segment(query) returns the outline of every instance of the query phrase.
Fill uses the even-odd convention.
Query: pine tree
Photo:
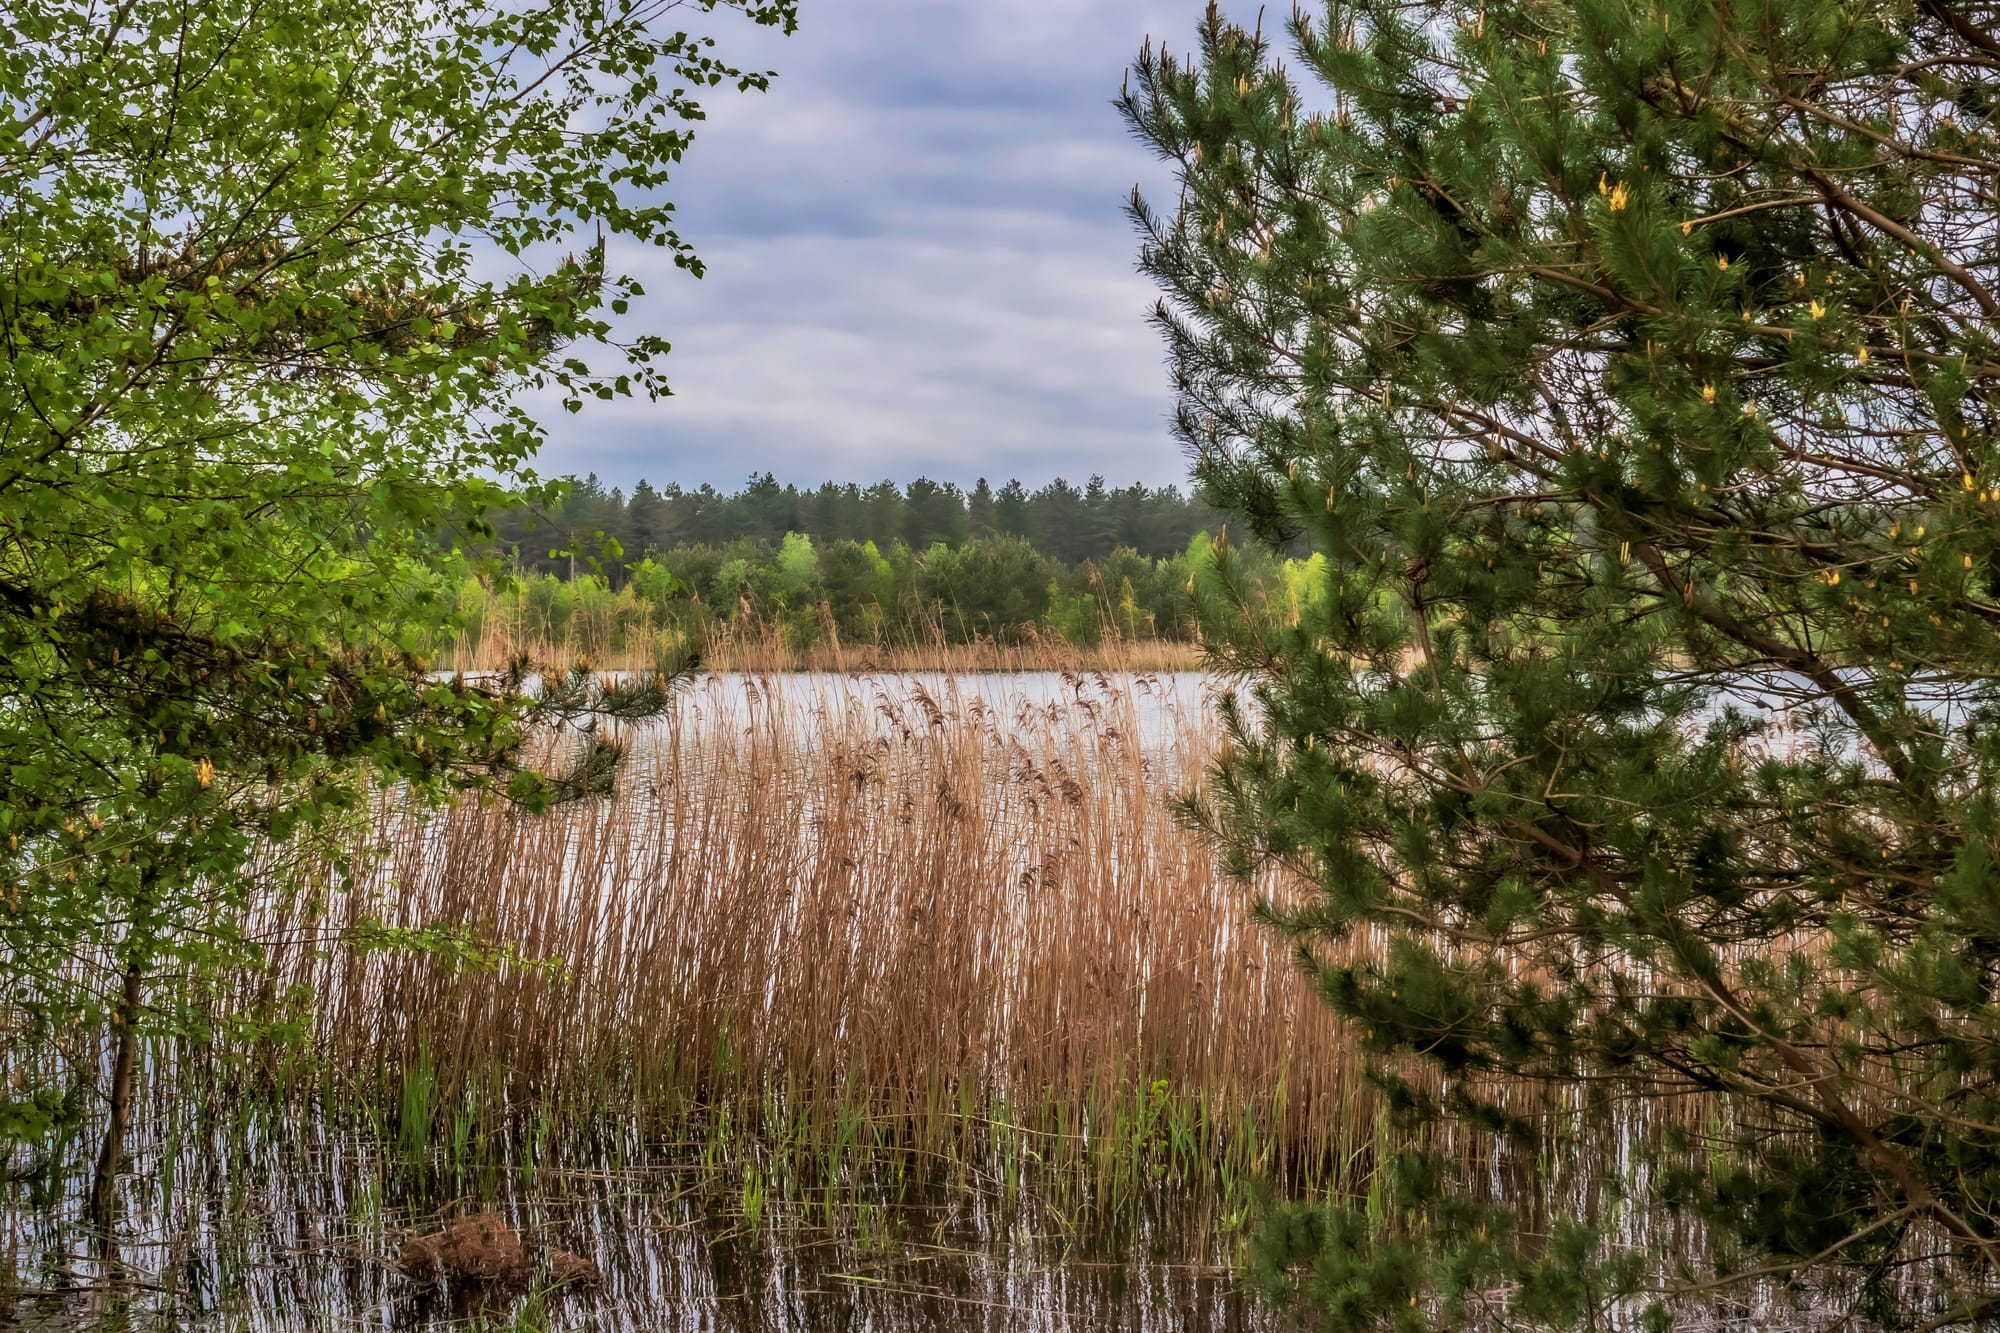
[[[1025,486],[1017,479],[1010,479],[996,495],[995,512],[999,532],[1003,535],[1026,538],[1029,534],[1029,498]]]
[[[865,489],[863,493],[862,525],[871,540],[885,541],[902,531],[904,500],[901,488],[892,480],[885,479]]]
[[[980,476],[967,501],[968,531],[973,538],[991,538],[999,534],[999,516],[994,494],[986,478]]]
[[[1112,508],[1113,494],[1101,475],[1092,475],[1086,484],[1082,497],[1081,525],[1077,534],[1080,559],[1101,560],[1117,545],[1114,527],[1115,518]]]
[[[954,484],[941,484],[920,476],[908,486],[905,498],[902,537],[913,550],[923,551],[938,541],[955,546],[965,539],[968,521],[964,496]]]
[[[1313,887],[1264,911],[1296,940],[1313,986],[1363,1037],[1394,1115],[1494,1137],[1501,1161],[1530,1162],[1567,1125],[1586,1185],[1511,1209],[1433,1150],[1378,1160],[1376,1207],[1273,1210],[1257,1252],[1266,1277],[1322,1327],[1621,1326],[1753,1296],[1802,1298],[1829,1323],[1946,1328],[2000,1320],[2000,519],[2000,257],[1996,10],[1988,0],[1761,0],[1757,3],[1343,0],[1292,22],[1299,83],[1261,35],[1208,16],[1192,60],[1146,51],[1124,98],[1133,127],[1178,169],[1173,210],[1133,203],[1181,398],[1177,424],[1205,492],[1268,544],[1302,541],[1324,559],[1323,589],[1294,625],[1254,623],[1230,595],[1234,557],[1221,551],[1200,588],[1209,643],[1250,681],[1230,747],[1189,809],[1238,874],[1281,861]],[[1632,1192],[1652,1246],[1613,1244],[1622,1192]],[[1613,1143],[1639,1147],[1644,1168],[1613,1170]]]
[[[1084,558],[1086,520],[1083,493],[1059,476],[1028,498],[1026,505],[1027,535],[1035,547],[1068,565],[1073,565]]]
[[[789,532],[798,529],[796,489],[779,485],[772,473],[766,472],[760,476],[753,475],[731,505],[733,536],[750,538],[776,544]]]
[[[658,492],[642,479],[635,486],[627,506],[626,521],[629,539],[625,544],[627,556],[634,561],[641,560],[667,546],[669,523],[667,505]]]

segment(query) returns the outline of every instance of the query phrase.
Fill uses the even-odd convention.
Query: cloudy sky
[[[717,95],[671,196],[709,271],[697,282],[641,252],[613,256],[649,290],[625,328],[669,337],[674,397],[657,403],[591,403],[579,417],[550,411],[545,473],[596,473],[608,484],[735,484],[766,469],[791,482],[1001,478],[1179,482],[1185,463],[1164,425],[1173,405],[1158,340],[1144,321],[1153,293],[1135,270],[1136,242],[1121,207],[1135,182],[1160,195],[1171,178],[1127,133],[1113,103],[1125,70],[1148,35],[1186,51],[1202,9],[1197,0],[802,0],[800,31],[788,39],[732,21],[715,28],[731,58],[780,73],[769,94]]]

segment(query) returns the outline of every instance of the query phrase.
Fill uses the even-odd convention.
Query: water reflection
[[[1244,1292],[1216,1216],[1200,1203],[1153,1196],[1113,1221],[1078,1226],[1031,1191],[1008,1191],[963,1163],[877,1162],[863,1179],[815,1179],[810,1168],[743,1160],[719,1172],[699,1144],[657,1147],[641,1165],[600,1150],[560,1169],[477,1171],[415,1179],[366,1141],[293,1131],[262,1153],[229,1146],[167,1164],[156,1153],[139,1165],[115,1280],[90,1257],[86,1238],[22,1207],[8,1217],[9,1250],[21,1295],[6,1326],[28,1329],[431,1330],[470,1328],[739,1331],[912,1329],[1245,1331],[1275,1326]],[[421,1287],[397,1270],[399,1241],[446,1218],[488,1206],[498,1210],[536,1251],[558,1246],[592,1258],[604,1273],[597,1288],[549,1292],[532,1280],[501,1289]],[[766,1203],[748,1187],[753,1180],[777,1196]]]

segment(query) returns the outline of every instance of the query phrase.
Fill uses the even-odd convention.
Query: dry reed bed
[[[670,725],[633,733],[631,763],[615,796],[534,819],[476,801],[427,817],[384,801],[377,862],[353,893],[333,899],[337,927],[373,918],[403,927],[464,926],[529,958],[563,959],[562,977],[517,964],[483,971],[397,951],[287,954],[283,968],[321,993],[321,1047],[355,1072],[434,1068],[441,1085],[501,1076],[509,1102],[539,1107],[724,1106],[794,1125],[847,1126],[933,1146],[999,1122],[1045,1138],[1041,1153],[1114,1151],[1120,1138],[1164,1141],[1171,1118],[1184,1153],[1327,1163],[1362,1113],[1359,1070],[1333,1020],[1294,970],[1281,939],[1247,922],[1248,888],[1219,878],[1208,850],[1172,820],[1164,801],[1198,774],[1219,736],[1200,702],[1151,677],[1124,686],[1070,677],[1066,703],[995,705],[954,687],[937,696],[907,676],[806,686],[712,678],[683,697]]]
[[[808,649],[789,646],[777,626],[754,624],[749,627],[726,626],[704,644],[702,658],[713,669],[759,673],[800,671],[882,673],[922,671],[1044,671],[1148,673],[1198,670],[1203,652],[1200,643],[1154,638],[1128,638],[1110,634],[1097,644],[1080,645],[1034,635],[1032,626],[1023,626],[1027,638],[1007,644],[985,636],[970,642],[948,642],[940,627],[906,642],[843,644],[834,633]],[[612,670],[651,670],[655,661],[652,650],[632,643],[664,645],[660,633],[637,628],[619,634],[615,628],[586,623],[560,638],[517,633],[502,624],[488,626],[478,637],[461,636],[440,654],[446,670],[493,671],[522,656],[539,663],[568,663],[581,660]]]

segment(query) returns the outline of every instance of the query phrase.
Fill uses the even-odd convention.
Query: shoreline
[[[1088,648],[1045,642],[1020,645],[973,644],[901,647],[841,646],[796,650],[772,644],[717,643],[701,653],[700,670],[758,675],[826,673],[856,675],[883,673],[1004,674],[1028,672],[1119,673],[1173,673],[1202,671],[1207,655],[1199,642],[1121,641]],[[652,670],[658,656],[626,648],[607,650],[579,642],[529,643],[494,638],[472,645],[462,643],[435,658],[434,669],[447,672],[496,672],[523,654],[536,664],[583,663],[609,672]]]

